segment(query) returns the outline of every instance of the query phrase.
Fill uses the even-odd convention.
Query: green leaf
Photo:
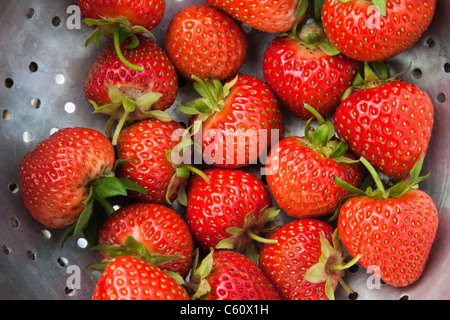
[[[148,196],[148,193],[146,189],[136,182],[130,180],[125,178],[118,178],[127,191],[128,190],[129,190],[141,193]]]
[[[94,199],[93,195],[94,195],[93,187],[91,187],[88,196],[86,200],[82,202],[84,204],[84,208],[77,221],[75,224],[75,229],[74,227],[73,235],[76,235],[86,227],[91,217],[93,211]]]
[[[390,77],[390,73],[388,65],[384,62],[377,61],[373,61],[372,64],[374,71],[377,75],[380,80],[386,80]]]
[[[328,139],[328,132],[329,128],[328,125],[324,124],[325,125],[320,125],[317,129],[313,131],[313,141],[314,145],[316,148],[320,148],[327,145]]]
[[[135,101],[131,99],[127,98],[125,98],[122,103],[123,103],[123,108],[124,106],[125,111],[130,113],[135,111],[136,109]]]
[[[126,46],[124,47],[129,50],[137,48],[139,45],[139,40],[135,34],[133,34],[130,30],[129,38],[130,36],[131,40],[130,43]]]
[[[106,177],[97,181],[95,185],[95,193],[96,197],[102,198],[104,199],[116,196],[126,196],[127,194],[126,188],[125,188],[123,184],[118,178],[114,177]]]
[[[192,115],[200,114],[200,113],[195,106],[195,102],[193,100],[192,102],[184,103],[181,105],[177,106],[180,111],[185,114]]]
[[[309,1],[307,0],[300,0],[298,4],[296,9],[295,18],[297,19],[301,18],[305,14],[307,10],[309,5]]]
[[[157,119],[160,121],[165,122],[169,122],[173,120],[173,119],[167,112],[160,110],[149,110],[151,111],[146,111],[145,114],[150,117]]]
[[[200,99],[196,100],[195,101],[195,106],[199,113],[207,113],[211,112],[212,109],[202,100]]]
[[[150,109],[163,95],[162,93],[156,92],[149,92],[140,97],[135,100],[135,103],[138,108],[143,111],[146,111]]]
[[[328,39],[324,41],[323,41],[319,44],[319,48],[329,56],[333,56],[339,54],[340,52]]]

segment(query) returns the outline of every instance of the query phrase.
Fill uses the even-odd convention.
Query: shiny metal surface
[[[84,266],[99,259],[97,253],[90,251],[81,237],[70,238],[61,250],[57,244],[64,231],[48,230],[32,219],[24,207],[18,188],[20,163],[23,156],[56,129],[71,126],[86,126],[102,131],[106,118],[101,115],[92,115],[92,108],[84,98],[82,87],[87,69],[110,39],[103,39],[99,50],[93,45],[84,48],[84,41],[92,30],[81,23],[79,28],[72,29],[74,16],[69,6],[76,4],[74,0],[3,0],[0,16],[0,131],[0,299],[90,299],[99,271],[83,271]],[[447,267],[450,262],[450,191],[449,186],[450,124],[450,43],[448,14],[450,10],[450,0],[438,0],[436,15],[429,29],[411,49],[388,61],[394,72],[402,71],[412,63],[411,70],[402,78],[419,86],[429,94],[435,106],[435,126],[425,164],[424,172],[431,171],[431,177],[420,185],[435,201],[440,217],[438,232],[425,272],[420,280],[412,286],[400,289],[377,283],[363,267],[354,269],[344,278],[357,294],[350,296],[342,289],[337,290],[337,299],[450,299],[450,274]],[[268,43],[275,35],[246,28],[249,44],[248,57],[241,70],[242,74],[251,74],[263,79],[261,68],[262,55]],[[153,32],[159,45],[163,47],[166,26],[175,13],[185,5],[205,2],[200,0],[166,0],[167,7],[163,21]],[[188,119],[177,111],[176,106],[180,101],[191,100],[196,94],[192,92],[190,83],[181,85],[178,99],[169,111],[177,120],[184,121]],[[286,113],[285,121],[287,129],[293,134],[303,135],[304,123]],[[174,209],[183,214],[182,209],[174,203]],[[285,216],[281,216],[280,223],[290,220]],[[80,279],[73,278],[80,273]]]

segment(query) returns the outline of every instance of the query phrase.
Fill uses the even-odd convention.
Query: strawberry
[[[339,281],[346,290],[351,290],[342,280],[345,269],[357,262],[357,258],[344,265],[342,246],[337,232],[326,222],[316,219],[307,218],[294,220],[284,225],[270,235],[269,239],[277,240],[276,243],[262,245],[259,256],[259,264],[262,271],[275,287],[283,300],[334,300],[334,291]]]
[[[218,78],[221,80],[226,80],[236,75],[245,60],[247,53],[247,40],[244,32],[241,26],[234,20],[224,13],[208,5],[199,4],[186,7],[179,11],[169,23],[166,33],[165,44],[165,48],[176,69],[185,79],[192,80],[192,74],[202,79],[211,78]]]
[[[420,1],[408,0],[390,0],[370,1],[326,0],[323,5],[322,20],[324,29],[331,42],[344,54],[358,60],[368,62],[385,60],[411,47],[428,27],[434,15],[437,0],[424,0]]]
[[[173,278],[157,267],[139,259],[127,256],[112,259],[102,274],[97,283],[91,300],[189,300],[189,296],[183,286],[177,283]]]
[[[380,172],[397,179],[403,178],[412,168],[418,159],[421,153],[426,153],[431,136],[434,119],[433,105],[427,93],[414,85],[403,81],[396,80],[397,76],[392,79],[383,80],[377,79],[372,81],[373,75],[366,64],[366,84],[362,84],[359,90],[350,94],[337,109],[334,118],[337,135],[349,144],[349,149],[357,156],[363,156],[373,164]]]
[[[186,172],[183,172],[184,165],[175,163],[167,155],[181,140],[184,129],[180,124],[174,121],[164,122],[154,118],[150,118],[133,124],[121,131],[119,136],[117,145],[119,158],[122,161],[118,165],[116,173],[118,177],[125,178],[139,184],[147,191],[147,195],[142,193],[130,192],[130,197],[137,201],[165,204],[170,203],[177,197],[178,192],[186,180]]]
[[[341,186],[352,192],[353,196],[343,204],[339,212],[338,229],[342,242],[351,256],[360,256],[359,263],[384,281],[396,287],[404,287],[416,282],[422,274],[435,238],[438,225],[438,213],[434,203],[430,196],[418,188],[419,183],[427,177],[419,177],[423,161],[422,154],[416,164],[408,175],[402,180],[388,189],[384,185],[373,166],[363,156],[361,160],[371,173],[376,184],[376,188],[369,187],[365,190],[354,189],[338,179],[335,181]]]
[[[244,255],[239,253],[227,250],[211,250],[209,254],[203,259],[199,267],[194,266],[192,278],[186,285],[195,291],[191,295],[192,299],[207,300],[280,300],[277,292],[273,286],[254,262]]]
[[[295,23],[300,23],[306,15],[309,3],[307,0],[297,0],[293,1],[289,0],[274,1],[262,0],[232,1],[224,0],[207,0],[211,5],[224,11],[236,19],[245,23],[258,30],[271,33],[275,33],[287,31],[291,29]]]
[[[83,21],[89,26],[95,26],[95,29],[85,43],[86,46],[93,42],[99,47],[101,38],[106,35],[112,35],[114,40],[114,47],[119,58],[124,64],[131,68],[140,71],[144,70],[142,66],[134,65],[123,55],[120,45],[124,40],[130,38],[131,42],[126,46],[130,49],[137,47],[140,41],[136,34],[148,33],[160,23],[165,13],[165,1],[161,0],[138,1],[132,0],[77,0],[78,6],[82,15],[86,17]]]
[[[195,174],[188,182],[186,216],[187,222],[194,237],[202,248],[207,250],[211,248],[232,249],[239,251],[250,248],[253,239],[264,241],[259,235],[264,232],[263,228],[267,222],[273,221],[276,217],[278,210],[273,209],[270,195],[264,184],[253,174],[239,170],[212,168],[202,172],[208,177],[208,181]]]
[[[74,224],[87,205],[93,194],[94,188],[102,176],[108,174],[113,168],[115,158],[113,146],[105,136],[96,130],[85,128],[63,128],[54,133],[47,139],[41,142],[30,152],[25,155],[20,166],[20,189],[24,204],[34,218],[47,227],[59,229]]]
[[[203,160],[208,164],[223,168],[237,168],[246,166],[257,161],[262,158],[279,137],[284,135],[284,124],[280,108],[275,97],[268,86],[258,78],[246,75],[240,75],[222,85],[217,79],[204,81],[198,78],[194,86],[203,97],[193,101],[185,103],[178,108],[183,112],[192,115],[190,122],[191,131],[195,142],[202,147]]]
[[[333,176],[338,176],[349,183],[359,187],[363,179],[363,171],[361,166],[347,150],[347,145],[343,142],[336,139],[333,125],[330,120],[326,122],[310,105],[305,105],[319,120],[321,124],[317,129],[313,130],[310,126],[312,118],[306,124],[304,137],[292,136],[283,139],[270,151],[265,168],[266,179],[270,190],[279,207],[287,214],[296,218],[323,216],[335,211],[343,198],[347,196],[348,192],[337,186],[333,180]]]
[[[351,84],[360,68],[360,62],[349,58],[340,53],[330,44],[323,31],[316,23],[308,23],[298,33],[295,29],[289,33],[283,33],[270,42],[264,53],[263,64],[263,72],[265,80],[282,103],[287,108],[299,118],[307,120],[310,116],[310,112],[303,107],[305,103],[311,105],[324,117],[333,113],[340,102],[340,98]]]
[[[106,220],[99,232],[99,245],[106,243],[110,243],[120,245],[125,245],[127,237],[132,236],[135,240],[144,244],[149,253],[154,253],[164,255],[181,255],[185,258],[176,259],[158,267],[163,270],[168,270],[180,274],[184,279],[190,270],[193,253],[193,242],[191,234],[185,221],[173,210],[163,205],[146,203],[134,203],[124,206],[118,210]],[[104,258],[108,255],[102,254]]]
[[[122,46],[124,56],[143,68],[142,72],[134,70],[121,63],[112,43],[97,58],[89,70],[84,85],[85,98],[95,107],[95,113],[104,113],[111,116],[106,126],[106,134],[110,136],[113,122],[118,121],[113,140],[113,145],[117,144],[117,137],[124,124],[131,123],[150,117],[156,117],[167,122],[172,118],[162,111],[168,109],[175,101],[178,91],[178,84],[176,72],[170,60],[161,48],[150,38],[143,36],[139,36],[140,44],[135,49],[125,49],[130,40],[125,41]]]

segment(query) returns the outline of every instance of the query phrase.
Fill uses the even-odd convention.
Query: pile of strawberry
[[[149,31],[161,22],[166,4],[163,0],[143,1],[77,0],[86,21],[95,30],[85,44],[98,43],[104,35],[112,35],[111,45],[102,52],[89,70],[84,87],[86,97],[96,112],[110,115],[104,134],[90,128],[78,127],[60,129],[23,158],[20,174],[20,188],[25,205],[35,219],[50,228],[68,228],[60,244],[82,231],[99,252],[99,263],[89,266],[104,269],[93,294],[93,299],[332,299],[338,282],[351,291],[342,279],[346,268],[356,263],[371,270],[385,282],[397,287],[412,285],[422,275],[436,233],[438,214],[432,200],[418,185],[424,178],[420,173],[433,128],[433,106],[427,94],[415,85],[398,80],[401,74],[391,77],[385,60],[411,47],[430,24],[435,10],[435,0],[389,0],[371,1],[327,0],[234,1],[212,0],[183,8],[171,20],[167,29],[164,50],[158,46]],[[262,67],[264,80],[239,72],[244,60],[251,59],[243,24],[275,35],[265,51]],[[179,76],[191,82],[198,98],[178,105],[180,111],[191,116],[189,124],[183,126],[166,113],[177,97]],[[305,128],[304,136],[290,136],[284,127],[282,108],[286,108]],[[255,164],[265,170],[266,185],[247,169]],[[170,207],[175,200],[185,207],[185,215],[178,214]],[[281,211],[293,219],[281,226],[277,217]],[[257,162],[266,149],[269,154],[265,163]]]

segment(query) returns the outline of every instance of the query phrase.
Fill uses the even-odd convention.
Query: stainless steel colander
[[[104,38],[99,49],[92,45],[85,48],[84,41],[93,30],[82,23],[77,27],[75,0],[2,0],[0,21],[0,157],[0,299],[90,299],[100,271],[82,270],[86,265],[99,259],[98,253],[88,250],[91,246],[80,236],[70,238],[62,249],[58,249],[58,242],[65,230],[48,230],[33,219],[23,205],[19,189],[19,166],[24,155],[57,129],[72,126],[86,126],[103,132],[106,116],[92,114],[92,107],[85,100],[82,88],[87,70],[100,52],[110,40]],[[450,0],[438,0],[436,14],[430,28],[412,48],[388,61],[395,73],[405,69],[411,64],[411,69],[402,79],[416,84],[429,94],[435,107],[435,125],[423,172],[431,172],[431,177],[420,185],[433,199],[438,209],[440,221],[436,239],[424,273],[420,280],[410,287],[396,288],[378,282],[363,268],[352,268],[344,280],[356,293],[349,296],[343,289],[337,289],[337,299],[450,299],[450,235],[450,131],[448,125],[450,118],[450,31]],[[276,36],[245,27],[249,43],[248,57],[240,72],[263,79],[261,66],[263,53],[268,43]],[[162,23],[152,31],[159,45],[163,47],[166,27],[175,13],[185,6],[196,3],[206,3],[201,0],[166,0],[166,11]],[[169,111],[179,122],[188,120],[175,107],[182,101],[192,100],[196,95],[190,83],[181,83],[178,99]],[[303,135],[303,122],[286,113],[286,127],[294,135]],[[174,204],[174,209],[183,215],[182,208]]]

